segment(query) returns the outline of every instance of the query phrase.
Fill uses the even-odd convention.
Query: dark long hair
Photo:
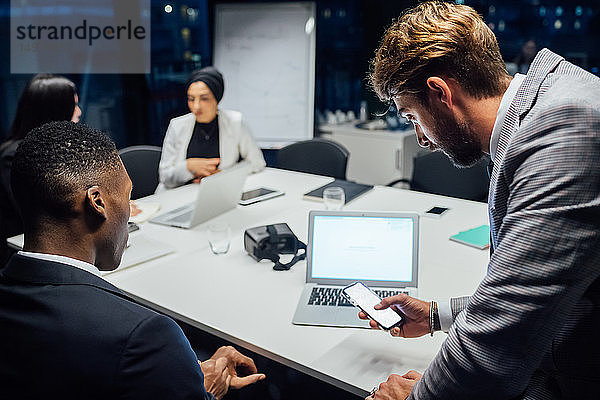
[[[14,141],[23,139],[30,130],[51,121],[70,121],[73,115],[76,106],[75,102],[76,88],[75,84],[71,81],[63,76],[50,74],[39,74],[32,78],[23,92],[19,100],[15,117],[9,133],[8,141]]]

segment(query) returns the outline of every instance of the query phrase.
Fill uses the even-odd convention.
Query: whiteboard
[[[289,143],[313,138],[314,125],[315,49],[315,3],[302,2],[298,3],[216,4],[215,14],[214,66],[223,73],[225,84],[224,96],[218,107],[223,108],[241,111],[258,145],[264,148],[277,148]]]

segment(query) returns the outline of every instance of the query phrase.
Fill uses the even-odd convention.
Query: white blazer
[[[159,166],[159,176],[160,182],[157,188],[156,192],[179,186],[193,179],[193,174],[186,168],[187,148],[192,136],[195,123],[195,115],[190,113],[172,119],[169,124],[163,144],[161,158]],[[250,163],[252,167],[252,172],[258,172],[265,168],[266,164],[261,151],[256,145],[248,128],[244,121],[240,112],[228,110],[218,110],[218,119],[220,160],[219,169],[226,169],[236,164],[240,157]]]

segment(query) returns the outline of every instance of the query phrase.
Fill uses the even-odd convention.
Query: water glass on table
[[[215,254],[223,254],[227,253],[230,247],[230,234],[231,236],[230,228],[228,224],[223,222],[215,222],[217,223],[212,223],[207,226],[207,230],[208,240],[210,247],[211,251]]]
[[[323,199],[325,206],[327,210],[341,210],[345,202],[345,193],[342,187],[329,187],[324,190],[323,195]]]

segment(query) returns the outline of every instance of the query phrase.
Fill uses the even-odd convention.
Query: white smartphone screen
[[[365,312],[369,317],[375,321],[384,329],[389,330],[403,320],[400,315],[390,308],[382,310],[375,310],[374,306],[380,303],[381,299],[373,292],[361,282],[357,282],[347,287],[342,290],[353,304]]]

